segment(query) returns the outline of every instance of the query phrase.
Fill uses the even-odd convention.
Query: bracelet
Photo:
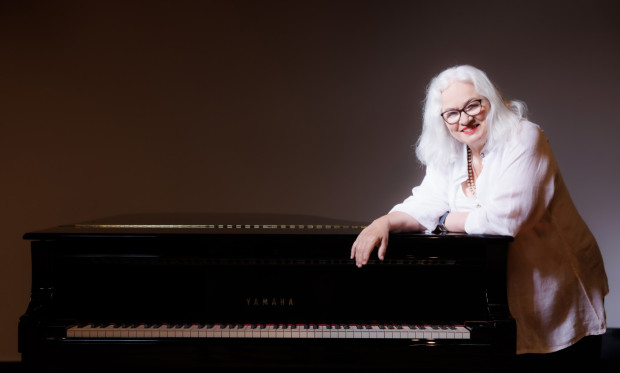
[[[436,228],[433,232],[434,233],[447,233],[448,231],[444,224],[447,217],[449,213],[449,211],[448,211],[442,215],[439,220],[439,222]]]

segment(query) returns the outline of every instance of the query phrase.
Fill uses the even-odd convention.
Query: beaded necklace
[[[473,166],[472,159],[472,154],[471,150],[468,146],[467,148],[467,152],[468,172],[468,177],[467,181],[468,187],[473,196],[474,199],[476,199],[476,186],[475,179],[476,175],[475,170]]]

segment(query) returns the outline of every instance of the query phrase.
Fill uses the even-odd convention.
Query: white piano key
[[[283,338],[292,338],[292,332],[291,325],[287,325],[287,327],[283,332]]]
[[[197,338],[199,333],[198,325],[196,324],[192,324],[188,329],[190,338]]]
[[[354,338],[354,332],[352,328],[352,326],[348,326],[348,329],[346,329],[345,334],[346,338]]]
[[[347,337],[346,333],[347,335],[346,329],[339,329],[337,333],[338,338],[341,339],[346,339]]]
[[[307,330],[308,338],[314,339],[315,337],[316,339],[316,334],[318,330],[319,329],[315,329],[312,325]],[[319,333],[321,333],[320,330]]]
[[[221,338],[221,331],[217,325],[212,327],[207,330],[207,337],[214,338]]]
[[[363,329],[359,329],[358,330],[357,325],[354,330],[354,339],[358,339],[362,338]]]
[[[114,337],[114,325],[109,324],[101,327],[101,331],[103,331],[103,337],[106,338],[110,338]]]
[[[139,325],[135,328],[134,329],[136,338],[145,338],[145,334],[144,325],[142,324],[140,325]]]
[[[283,330],[281,325],[278,325],[277,328],[274,326],[275,330],[275,337],[278,338],[283,338],[284,336],[284,330]]]
[[[459,326],[455,328],[457,329],[455,330],[461,330],[464,335],[464,339],[470,339],[470,329],[464,326]]]
[[[253,330],[251,325],[245,324],[241,329],[241,337],[244,338],[252,338],[253,334]]]
[[[262,330],[260,326],[261,325],[257,325],[253,330],[252,328],[252,338],[260,338],[262,334]]]

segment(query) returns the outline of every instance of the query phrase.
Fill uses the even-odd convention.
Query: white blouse
[[[429,230],[434,230],[440,216],[447,211],[470,211],[464,227],[468,234],[491,234],[513,236],[508,255],[507,286],[509,309],[517,324],[517,353],[546,353],[556,351],[569,346],[585,336],[603,334],[606,329],[604,297],[609,291],[603,260],[597,242],[575,207],[564,182],[547,138],[537,124],[523,120],[516,136],[506,143],[492,148],[486,147],[482,150],[483,169],[476,181],[477,202],[468,204],[461,185],[467,178],[466,146],[451,167],[438,168],[428,165],[423,182],[412,190],[412,195],[390,210],[405,212],[416,219]]]

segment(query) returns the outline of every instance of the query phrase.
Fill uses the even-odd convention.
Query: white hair
[[[432,164],[440,166],[446,166],[455,159],[463,145],[450,134],[440,115],[442,105],[441,98],[441,92],[447,88],[451,83],[458,81],[471,83],[479,94],[490,102],[490,110],[486,117],[486,122],[488,129],[487,147],[507,140],[517,128],[520,121],[526,118],[527,109],[525,103],[518,101],[505,101],[500,92],[490,80],[484,72],[472,66],[466,65],[461,65],[448,68],[433,78],[427,88],[423,112],[423,125],[422,132],[416,144],[416,154],[420,162],[425,165]]]

